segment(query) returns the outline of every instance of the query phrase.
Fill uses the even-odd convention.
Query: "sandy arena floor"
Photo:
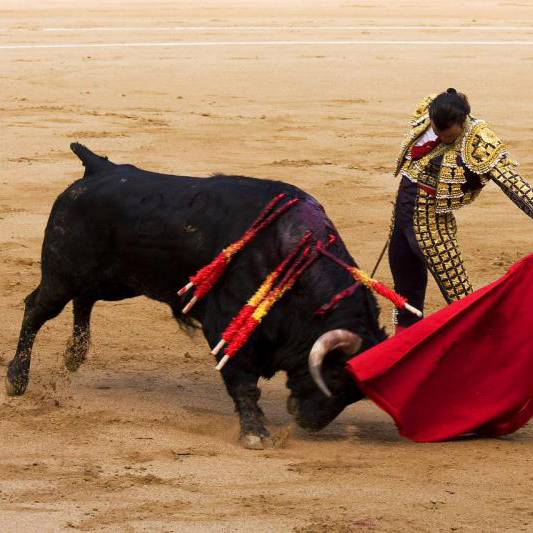
[[[525,177],[533,178],[532,126],[533,4],[528,1],[488,0],[433,2],[408,0],[130,1],[3,0],[0,4],[0,105],[2,166],[0,196],[0,274],[1,314],[0,363],[4,368],[15,352],[25,296],[38,284],[40,249],[44,227],[54,198],[83,172],[68,143],[77,140],[114,160],[157,171],[203,176],[219,171],[285,180],[306,189],[323,203],[360,265],[370,271],[386,239],[396,182],[390,175],[410,111],[423,96],[453,86],[469,94],[474,116],[482,117],[506,140]],[[237,419],[202,337],[182,334],[166,308],[144,298],[96,305],[93,321],[93,343],[87,363],[75,375],[65,372],[61,359],[71,326],[71,306],[42,329],[35,346],[30,388],[22,398],[0,397],[0,531],[8,533],[65,531],[184,532],[200,531],[385,532],[476,532],[533,531],[533,425],[501,440],[471,440],[421,445],[400,439],[391,420],[367,401],[350,407],[327,429],[313,436],[293,427],[284,408],[286,393],[282,376],[262,384],[265,410],[275,441],[271,448],[256,452],[242,449],[237,441]],[[532,251],[531,222],[492,184],[475,204],[458,214],[460,241],[471,277],[478,288],[500,276],[513,261]],[[443,303],[434,283],[430,288],[428,310],[437,310]],[[384,282],[392,280],[385,262],[378,273]],[[383,303],[382,321],[388,325],[391,308]]]

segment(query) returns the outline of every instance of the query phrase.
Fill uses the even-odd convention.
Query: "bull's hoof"
[[[83,363],[85,361],[85,357],[81,357],[77,354],[72,353],[70,352],[66,352],[64,358],[65,367],[66,367],[68,371],[72,372],[76,372]]]
[[[71,372],[76,372],[83,363],[85,362],[88,349],[88,343],[85,341],[80,342],[79,340],[71,339],[67,342],[67,347],[64,355],[64,359],[65,367]]]
[[[264,449],[262,440],[259,436],[252,434],[245,434],[240,436],[240,442],[243,447],[247,449],[260,450]]]
[[[8,396],[19,396],[23,394],[24,394],[25,390],[26,390],[27,384],[23,384],[19,382],[20,383],[16,384],[12,383],[8,377],[6,375],[5,382],[6,392]]]

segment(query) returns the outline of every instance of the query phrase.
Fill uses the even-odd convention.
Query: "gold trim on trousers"
[[[428,268],[435,279],[444,297],[449,304],[473,292],[458,246],[456,238],[457,231],[455,218],[451,212],[441,213],[436,213],[436,200],[424,190],[419,188],[413,215],[413,226],[417,242],[426,260]]]

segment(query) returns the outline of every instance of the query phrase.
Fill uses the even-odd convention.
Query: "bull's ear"
[[[309,355],[309,367],[310,373],[317,386],[322,390],[326,396],[332,397],[331,392],[323,380],[321,373],[321,365],[326,355],[334,349],[339,349],[348,355],[354,355],[360,348],[363,340],[356,334],[350,331],[342,329],[338,329],[329,331],[320,336],[314,344]]]

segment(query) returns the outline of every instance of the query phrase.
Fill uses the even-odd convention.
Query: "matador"
[[[517,164],[510,159],[506,147],[484,121],[472,117],[467,97],[452,88],[443,93],[426,97],[417,107],[399,155],[395,175],[402,176],[394,209],[389,248],[389,261],[396,291],[406,297],[411,305],[423,310],[428,269],[433,276],[447,303],[455,301],[472,292],[472,286],[464,266],[456,238],[456,223],[453,211],[472,202],[489,181],[495,182],[512,201],[533,219],[533,189],[517,172]],[[397,332],[420,319],[405,311],[398,311],[395,318]]]

